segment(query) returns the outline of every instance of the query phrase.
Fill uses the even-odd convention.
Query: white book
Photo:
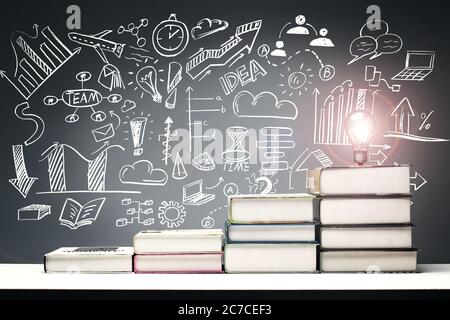
[[[408,250],[356,250],[322,251],[320,260],[321,270],[323,272],[366,272],[370,273],[377,272],[415,272],[417,268],[417,250],[413,249]]]
[[[293,243],[263,244],[261,243],[255,244],[244,243],[246,244],[227,244],[225,248],[224,263],[226,273],[284,273],[307,272],[315,272],[317,269],[317,244],[291,244]]]
[[[313,169],[308,171],[307,183],[308,187],[308,193],[318,195],[375,195],[398,194],[410,194],[410,167],[406,165],[400,166],[388,166],[366,167],[334,167]]]
[[[183,253],[181,254],[157,254],[135,255],[134,260],[134,271],[137,273],[222,273],[222,253]]]
[[[196,230],[160,230],[142,231],[134,236],[134,250],[136,254],[159,253],[185,253],[208,252],[222,252],[223,232],[221,229],[200,229]]]
[[[229,210],[228,217],[230,222],[235,223],[244,224],[257,223],[261,224],[266,223],[292,223],[311,222],[315,220],[313,201],[315,197],[307,194],[272,194],[270,195],[238,195],[229,197]]]
[[[306,223],[304,224],[249,224],[245,225],[241,224],[229,224],[226,226],[228,242],[312,242],[316,241],[316,225],[313,223]]]
[[[320,238],[322,249],[360,249],[383,248],[412,248],[412,226],[410,225],[402,226],[390,225],[388,226],[339,226],[335,227],[327,226],[321,228],[321,233]]]
[[[63,247],[45,255],[44,260],[44,268],[46,272],[50,272],[89,273],[89,272],[96,273],[132,272],[133,270],[132,264],[133,248],[131,247]]]
[[[323,225],[369,224],[407,224],[411,223],[411,207],[410,202],[411,198],[408,196],[403,197],[339,197],[335,197],[323,198],[320,202],[320,220]]]

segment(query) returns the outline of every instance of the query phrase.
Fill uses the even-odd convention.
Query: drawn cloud
[[[278,99],[272,92],[262,92],[255,96],[245,90],[238,93],[235,97],[233,103],[233,111],[237,117],[248,118],[272,118],[294,120],[297,118],[298,112],[296,105],[292,102],[287,100],[278,101]]]
[[[228,22],[224,20],[216,19],[203,18],[198,22],[196,26],[192,28],[191,33],[193,40],[197,40],[210,35],[217,32],[224,30],[228,27]]]
[[[140,160],[131,165],[126,165],[122,167],[119,174],[120,180],[123,184],[146,185],[165,185],[168,179],[168,175],[164,170],[160,169],[154,168],[152,163],[147,160]]]

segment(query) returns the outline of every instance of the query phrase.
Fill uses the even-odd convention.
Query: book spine
[[[320,178],[322,170],[322,168],[315,168],[317,169],[308,170],[307,173],[307,192],[310,194],[315,195],[319,195],[321,194],[320,185]]]

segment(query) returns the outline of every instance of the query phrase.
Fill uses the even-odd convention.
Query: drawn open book
[[[78,229],[80,226],[92,224],[96,219],[106,199],[107,198],[98,198],[88,202],[84,205],[82,205],[76,201],[68,197],[65,202],[59,220],[61,225],[65,226],[72,229]]]

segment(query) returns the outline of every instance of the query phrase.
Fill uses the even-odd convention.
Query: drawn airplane
[[[97,34],[89,35],[73,32],[69,32],[68,36],[70,40],[75,42],[84,46],[93,47],[105,63],[109,63],[104,53],[104,50],[112,52],[119,58],[120,58],[124,48],[124,44],[117,43],[109,40],[105,40],[103,37],[107,35],[113,31],[111,30],[105,30]]]

